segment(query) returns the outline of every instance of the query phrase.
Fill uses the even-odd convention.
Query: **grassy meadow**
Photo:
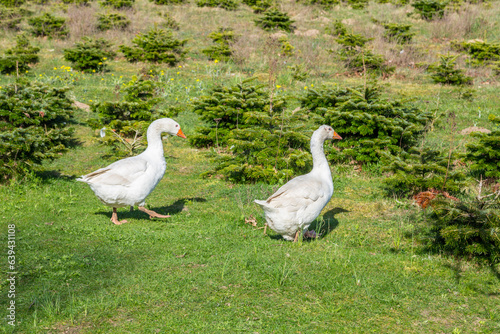
[[[144,212],[118,209],[119,219],[127,219],[129,223],[115,227],[110,221],[111,209],[100,203],[88,186],[74,179],[118,160],[109,147],[100,144],[98,133],[86,123],[97,116],[85,109],[76,109],[74,126],[78,145],[24,178],[0,185],[2,272],[7,270],[7,225],[16,225],[16,326],[9,325],[4,315],[10,299],[1,292],[2,318],[0,329],[6,333],[454,333],[500,333],[500,280],[490,268],[442,254],[423,252],[413,227],[423,223],[411,198],[387,198],[380,187],[385,176],[377,166],[331,165],[335,189],[333,198],[310,228],[321,232],[321,238],[288,243],[272,231],[263,234],[264,216],[252,200],[267,198],[279,185],[229,183],[219,177],[203,178],[199,176],[214,166],[207,154],[214,149],[194,149],[184,138],[170,137],[163,139],[167,168],[165,176],[146,201],[148,207],[172,218],[151,220]],[[271,75],[277,75],[272,89],[289,99],[288,112],[300,105],[297,98],[313,87],[362,84],[366,81],[362,74],[351,74],[329,50],[339,48],[333,37],[324,32],[336,19],[343,20],[350,29],[371,38],[370,47],[396,67],[395,73],[379,79],[389,96],[413,98],[415,104],[437,117],[423,144],[444,149],[464,150],[471,137],[459,132],[471,126],[490,128],[488,114],[500,115],[499,77],[488,67],[471,67],[462,54],[456,62],[473,80],[473,99],[462,98],[464,88],[434,84],[422,65],[439,61],[439,54],[453,53],[449,41],[476,39],[500,42],[500,2],[495,0],[477,4],[465,4],[436,21],[424,21],[414,14],[411,5],[398,6],[371,2],[365,9],[355,10],[345,4],[326,8],[288,0],[278,1],[278,8],[295,20],[296,33],[286,33],[295,53],[271,65],[274,55],[268,33],[253,24],[258,15],[242,3],[236,11],[196,6],[194,1],[181,5],[157,5],[145,0],[136,0],[133,9],[121,11],[132,20],[129,29],[97,32],[95,15],[109,10],[92,1],[86,8],[58,2],[29,5],[36,12],[49,12],[68,19],[69,35],[67,39],[30,38],[33,45],[40,46],[40,62],[23,75],[31,80],[69,87],[71,99],[86,104],[118,100],[117,88],[139,74],[147,64],[127,62],[119,51],[106,73],[87,74],[70,70],[71,64],[63,59],[63,51],[85,36],[103,37],[116,45],[128,44],[136,34],[162,24],[166,12],[180,24],[173,36],[188,40],[186,59],[175,67],[160,65],[164,105],[183,109],[176,118],[188,138],[201,123],[191,104],[216,85],[237,83],[254,75],[265,84]],[[234,62],[209,61],[201,51],[212,44],[207,34],[221,26],[233,28],[239,37],[234,46]],[[411,23],[416,34],[411,44],[402,46],[383,40],[383,28],[371,20]],[[14,47],[16,32],[0,31],[1,50]],[[293,79],[291,65],[300,65],[310,73],[303,81]],[[16,81],[15,76],[0,75],[0,87]],[[6,291],[9,283],[2,280],[2,291]]]

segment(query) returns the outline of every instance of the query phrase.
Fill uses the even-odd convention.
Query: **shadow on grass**
[[[170,205],[167,206],[148,208],[160,214],[169,215],[174,215],[182,212],[185,206],[186,202],[206,202],[205,198],[194,197],[192,198],[186,198],[180,199],[176,201]],[[118,219],[120,220],[129,218],[140,219],[149,219],[149,216],[145,213],[141,211],[136,208],[130,211],[118,211]],[[108,216],[110,219],[112,214],[112,210],[111,207],[109,211],[105,211],[95,212],[98,214]]]
[[[322,218],[318,218],[312,222],[308,229],[310,231],[315,231],[317,235],[317,240],[325,237],[335,229],[339,226],[339,221],[334,216],[340,213],[349,212],[351,211],[338,207],[328,211],[324,214]],[[308,238],[304,240],[312,240],[315,238]]]
[[[338,207],[328,211],[324,214],[322,218],[318,218],[314,221],[310,225],[307,230],[316,232],[317,238],[310,238],[304,237],[303,241],[310,241],[316,239],[321,239],[325,237],[335,229],[338,227],[339,223],[335,216],[340,213],[349,212],[351,211]],[[283,237],[280,235],[271,235],[270,238],[276,240],[283,240]]]

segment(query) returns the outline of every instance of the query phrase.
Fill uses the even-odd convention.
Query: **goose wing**
[[[147,161],[137,156],[118,161],[108,166],[86,175],[77,180],[89,183],[98,183],[102,185],[114,185],[129,186],[140,177],[146,173],[149,165]]]
[[[326,187],[323,184],[319,179],[309,177],[309,175],[303,175],[293,179],[280,188],[266,200],[266,203],[274,208],[284,208],[286,207],[290,210],[294,209],[298,210],[303,207],[306,207],[324,197],[328,196]]]

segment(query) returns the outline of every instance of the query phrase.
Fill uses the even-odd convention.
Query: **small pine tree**
[[[151,0],[149,1],[153,2],[158,5],[163,5],[178,4],[182,4],[187,3],[187,0]]]
[[[104,128],[107,135],[102,138],[102,142],[107,145],[113,146],[116,154],[120,156],[133,155],[137,149],[144,146],[146,142],[145,134],[148,126],[152,121],[164,117],[168,117],[168,111],[160,110],[158,106],[161,101],[159,97],[160,88],[158,83],[142,78],[134,78],[128,83],[124,85],[120,91],[123,95],[122,100],[117,102],[104,101],[91,105],[91,110],[98,115],[98,119],[93,119],[89,121],[89,125],[96,129]]]
[[[119,46],[120,51],[124,54],[125,58],[130,62],[144,61],[156,63],[166,63],[170,66],[174,66],[184,58],[184,55],[188,52],[183,48],[187,41],[188,40],[179,40],[174,38],[172,31],[168,30],[153,28],[146,34],[138,34],[131,42],[136,45],[133,47],[122,45]]]
[[[29,70],[29,65],[38,63],[39,59],[38,54],[41,48],[37,47],[31,46],[27,37],[24,33],[16,36],[16,41],[17,43],[15,47],[11,49],[6,49],[4,57],[0,58],[0,73],[5,74],[10,74],[18,72],[21,74]]]
[[[0,5],[2,5],[6,7],[17,8],[27,2],[25,1],[27,0],[0,0]]]
[[[278,29],[283,30],[289,32],[293,32],[296,28],[292,25],[294,21],[291,20],[287,13],[283,13],[276,9],[270,9],[265,12],[263,17],[254,20],[255,24],[265,30],[269,30]]]
[[[233,0],[197,0],[196,3],[198,7],[216,7],[231,11],[237,9],[239,5],[239,3]]]
[[[473,79],[464,75],[464,71],[461,69],[455,69],[455,62],[458,56],[448,55],[440,55],[440,64],[433,64],[429,66],[428,71],[433,72],[431,76],[435,83],[440,83],[450,85],[469,85],[473,83]]]
[[[309,89],[305,96],[301,98],[301,104],[304,109],[309,109],[313,114],[317,115],[319,124],[330,124],[344,139],[335,145],[341,150],[329,154],[329,159],[336,161],[343,161],[348,162],[354,160],[361,163],[378,161],[384,152],[390,152],[397,154],[411,147],[423,132],[426,124],[433,118],[429,112],[424,112],[404,101],[399,99],[385,99],[381,97],[381,88],[375,84],[370,84],[365,87],[354,88],[348,87]]]
[[[64,56],[65,60],[69,61],[75,69],[85,72],[101,72],[106,71],[107,67],[106,61],[115,58],[116,53],[110,49],[112,45],[110,42],[101,38],[97,39],[93,39],[88,37],[84,37],[81,42],[77,42],[74,48],[64,49]]]
[[[210,60],[229,61],[232,56],[231,44],[236,40],[236,36],[233,29],[220,27],[219,26],[218,30],[211,32],[208,36],[216,44],[206,49],[202,50],[203,53],[208,56]]]
[[[97,30],[104,31],[112,29],[122,29],[122,30],[126,28],[130,25],[131,21],[127,17],[126,15],[117,13],[111,13],[107,14],[98,14],[97,19]]]
[[[20,80],[14,84],[7,85],[0,90],[0,176],[3,181],[32,171],[45,160],[55,159],[69,147],[73,145],[73,129],[68,124],[72,119],[73,110],[72,103],[66,95],[68,88],[56,88],[38,83]]]
[[[66,20],[63,18],[59,18],[54,16],[49,13],[45,13],[45,14],[38,16],[33,17],[28,19],[28,22],[31,27],[31,35],[38,37],[59,38],[65,38],[70,33],[66,26]]]
[[[261,85],[254,84],[255,77],[231,87],[214,87],[209,96],[205,96],[195,103],[194,110],[207,125],[197,128],[198,134],[190,136],[190,143],[197,147],[213,147],[222,152],[215,155],[216,168],[204,175],[219,173],[232,182],[250,183],[259,181],[271,183],[282,182],[296,174],[306,172],[310,167],[312,161],[308,152],[309,134],[305,117],[301,112],[291,113],[285,111],[285,99],[275,96],[271,99],[270,92]]]
[[[132,8],[134,3],[135,3],[135,0],[105,0],[100,2],[101,6],[107,7],[111,7],[115,9],[127,9]]]
[[[253,12],[257,14],[265,12],[268,9],[273,5],[273,0],[243,0],[242,2],[252,8]]]
[[[452,41],[451,45],[455,50],[460,51],[464,51],[471,56],[472,59],[471,64],[480,66],[486,64],[500,61],[500,43],[488,43],[481,40],[474,40],[470,41],[466,41],[460,42],[456,41]]]
[[[24,17],[32,15],[32,12],[27,10],[23,8],[16,8],[0,7],[0,29],[16,30],[19,30],[19,25]]]
[[[409,43],[412,39],[415,34],[414,32],[410,32],[412,25],[408,24],[390,23],[384,23],[383,25],[385,29],[384,36],[388,41],[393,41],[400,44]]]
[[[444,252],[451,255],[468,259],[474,259],[489,266],[494,266],[500,263],[500,190],[484,196],[480,193],[475,197],[469,196],[459,200],[450,200],[440,196],[430,202],[430,207],[426,216],[428,223],[418,234],[429,250],[441,253]]]
[[[500,179],[500,117],[492,115],[490,115],[489,119],[494,125],[493,130],[489,133],[473,133],[473,136],[478,137],[478,142],[467,144],[467,154],[466,159],[473,163],[470,167],[471,171],[485,178],[491,178]]]
[[[444,16],[444,12],[448,2],[443,2],[432,0],[418,0],[414,2],[413,1],[412,5],[417,13],[425,20],[431,20],[437,18],[441,18]]]
[[[160,13],[158,14],[164,18],[164,22],[160,25],[168,29],[175,30],[179,30],[180,28],[180,26],[178,22],[172,17],[171,17],[169,13],[165,12],[166,13]]]
[[[438,150],[427,148],[420,149],[415,147],[411,147],[406,151],[401,152],[399,155],[383,154],[383,159],[384,165],[383,170],[392,174],[383,180],[384,188],[388,196],[397,195],[409,196],[432,189],[458,194],[466,185],[464,172],[452,166],[451,161],[456,160],[456,153],[451,154]]]
[[[366,47],[366,43],[372,40],[361,35],[347,32],[347,29],[341,22],[337,21],[334,26],[332,33],[338,36],[336,40],[341,46],[341,47],[338,53],[339,57],[344,63],[347,68],[356,73],[363,72],[367,70],[379,74],[386,74],[394,72],[394,67],[388,66],[385,64],[385,60],[383,56],[374,53]]]

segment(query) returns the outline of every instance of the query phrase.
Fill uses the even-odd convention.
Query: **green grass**
[[[96,133],[85,124],[94,114],[78,110],[74,124],[80,145],[25,179],[0,186],[1,245],[6,255],[7,224],[16,224],[16,252],[18,279],[16,286],[17,325],[14,330],[20,333],[148,333],[152,332],[197,333],[247,332],[272,333],[495,333],[500,332],[500,280],[486,267],[442,255],[423,252],[413,231],[419,223],[410,200],[384,197],[380,186],[384,177],[376,166],[363,166],[362,171],[350,165],[332,166],[336,193],[313,226],[323,237],[313,241],[287,242],[271,231],[263,235],[263,214],[252,200],[267,198],[277,185],[232,185],[216,177],[203,179],[198,176],[212,167],[203,150],[192,149],[186,140],[170,137],[164,141],[168,172],[147,200],[148,207],[172,218],[151,220],[139,210],[118,209],[119,218],[130,222],[117,227],[110,222],[111,210],[99,202],[88,186],[74,179],[117,160],[109,149],[99,144]],[[473,125],[488,127],[487,114],[499,112],[498,79],[485,69],[466,68],[474,77],[476,94],[472,101],[461,99],[459,88],[434,85],[427,74],[409,62],[432,62],[449,50],[445,39],[435,38],[437,24],[407,17],[404,7],[371,3],[366,10],[357,11],[345,6],[326,10],[285,0],[282,9],[291,14],[299,30],[320,29],[317,39],[291,34],[287,37],[297,52],[278,67],[276,84],[281,86],[278,94],[289,94],[290,111],[299,105],[295,98],[305,90],[325,84],[363,84],[364,78],[346,74],[341,64],[327,50],[336,47],[333,38],[322,33],[335,18],[355,20],[349,28],[376,38],[370,19],[410,21],[418,33],[413,46],[424,54],[400,64],[394,75],[382,81],[390,95],[397,94],[413,99],[420,108],[434,112],[438,117],[424,144],[446,149],[452,144],[462,151],[471,137],[458,135],[459,130]],[[269,78],[267,35],[252,23],[256,15],[245,5],[232,14],[219,9],[198,8],[194,3],[180,6],[158,6],[138,0],[132,30],[110,35],[116,45],[129,42],[137,31],[148,31],[157,10],[168,11],[182,27],[174,35],[189,39],[188,59],[177,68],[163,67],[164,104],[180,106],[184,111],[176,118],[189,138],[200,124],[190,104],[216,84],[234,83],[255,74],[264,83]],[[102,74],[83,74],[62,69],[71,65],[62,59],[62,50],[75,41],[33,40],[33,44],[42,47],[41,62],[27,73],[29,78],[57,85],[70,85],[73,99],[85,103],[119,99],[115,88],[136,76],[145,64],[129,64],[121,57],[110,63],[110,72]],[[233,27],[242,37],[235,45],[236,55],[249,55],[233,63],[211,62],[200,51],[212,43],[206,35],[220,26]],[[488,24],[474,25],[464,38],[500,38],[498,0],[490,6],[474,5],[474,9]],[[311,76],[305,81],[293,80],[288,65],[303,64]],[[12,47],[13,33],[0,33],[1,47]],[[373,47],[378,54],[393,47],[375,39]],[[450,17],[440,25],[446,35],[455,31]],[[0,76],[0,87],[15,81],[13,76]],[[14,331],[3,319],[0,329],[7,333]],[[252,216],[257,218],[257,228],[244,222]],[[0,296],[1,306],[10,301],[4,292]],[[449,113],[454,112],[456,125],[452,128]],[[93,2],[91,10],[104,11]],[[73,34],[78,31],[76,25],[69,28]],[[57,6],[57,14],[67,15]]]

